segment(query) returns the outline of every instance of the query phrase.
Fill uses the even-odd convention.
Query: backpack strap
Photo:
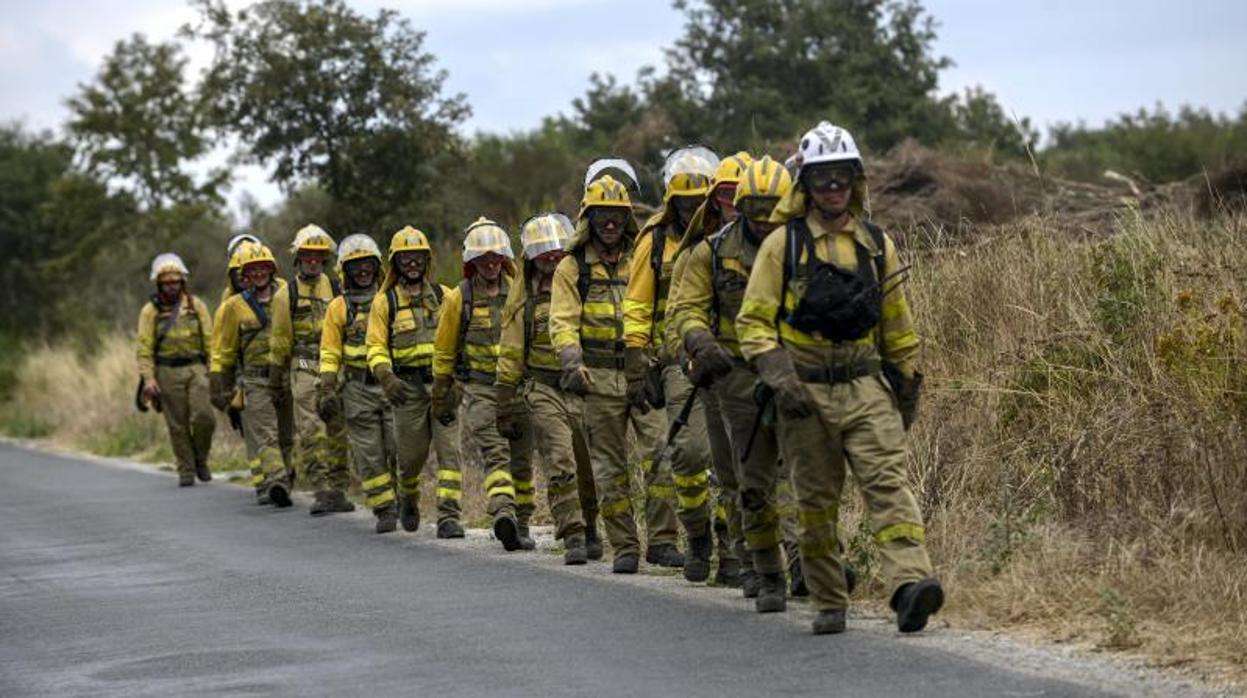
[[[653,297],[651,309],[651,340],[661,344],[661,340],[655,337],[657,326],[657,319],[659,300],[659,293],[661,282],[661,273],[663,265],[663,255],[665,250],[666,234],[665,226],[653,230],[651,237],[652,246],[649,260],[653,275]]]
[[[331,276],[328,276],[331,289],[332,296],[336,297],[341,294],[341,289],[340,284],[337,279]]]
[[[387,334],[387,345],[392,366],[394,361],[393,356],[393,326],[396,319],[397,309],[397,292],[395,287],[391,286],[386,293],[388,311]]]
[[[591,279],[591,270],[587,262],[585,247],[582,245],[573,252],[573,256],[577,264],[578,273],[577,284],[577,288],[581,302],[583,303],[588,295],[588,291]]]
[[[289,309],[291,319],[294,319],[299,298],[298,285],[298,274],[296,270],[288,279],[288,287]]]
[[[871,237],[872,241],[878,251],[874,258],[874,264],[877,283],[880,287],[880,298],[881,306],[884,300],[883,287],[886,276],[886,241],[882,229],[878,226],[869,221],[863,221],[864,225]],[[876,331],[876,346],[880,361],[884,360],[884,352],[883,333],[881,329]],[[861,254],[859,249],[859,267],[864,265],[860,258]],[[882,318],[882,308],[880,317]]]
[[[466,377],[469,371],[465,354],[465,348],[466,338],[472,317],[473,305],[473,291],[471,279],[465,278],[459,282],[458,287],[461,296],[460,313],[460,323],[456,348],[456,372],[460,375]]]
[[[710,256],[712,303],[710,315],[711,333],[717,337],[720,333],[720,299],[718,285],[718,277],[723,265],[719,255],[722,242],[726,229],[708,239],[711,256]]]
[[[533,328],[535,317],[535,298],[530,288],[524,288],[525,294],[523,313],[524,331],[523,362],[523,367],[527,367],[531,349],[531,345],[534,337]]]

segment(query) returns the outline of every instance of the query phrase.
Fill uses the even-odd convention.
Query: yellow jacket
[[[231,295],[218,312],[219,319],[213,329],[211,372],[223,372],[234,369],[240,358],[245,366],[255,367],[272,365],[271,336],[274,301],[285,283],[282,279],[275,279],[276,288],[268,304],[261,304],[268,316],[268,323],[263,327],[242,294]]]
[[[472,305],[467,329],[462,327],[463,305],[464,301],[460,284],[450,289],[443,300],[443,310],[440,314],[434,341],[433,377],[456,377],[492,384],[495,378],[503,323],[503,308],[510,290],[511,277],[504,271],[499,294],[493,297],[486,295],[482,284],[475,280],[471,281]],[[461,334],[463,338],[462,347],[460,342]]]
[[[449,292],[446,287],[426,279],[422,285],[421,296],[413,301],[402,284],[391,285],[381,291],[374,297],[369,311],[366,343],[368,367],[375,372],[377,366],[395,364],[394,368],[422,368],[431,370],[434,352],[434,341],[441,309]],[[393,325],[391,328],[391,306],[388,295],[393,292],[398,306],[393,311]]]
[[[624,342],[627,347],[661,347],[666,326],[666,311],[672,279],[673,262],[679,249],[682,232],[677,230],[673,224],[662,224],[647,228],[642,232],[632,253],[623,307],[624,323]],[[659,273],[656,278],[653,262],[655,235],[662,235],[663,241]]]
[[[284,285],[275,294],[273,300],[271,343],[273,355],[272,364],[282,366],[289,365],[293,355],[301,359],[314,361],[318,360],[322,328],[329,303],[335,298],[334,288],[328,276],[323,273],[311,284],[296,275],[297,293],[297,306],[292,317],[290,305],[290,285]]]
[[[532,288],[537,283],[522,276],[511,286],[504,312],[496,379],[499,384],[516,386],[528,375],[536,373],[551,381],[557,380],[560,367],[550,336],[549,327],[552,291],[539,292]],[[531,295],[531,319],[528,315]]]
[[[861,339],[849,342],[834,342],[796,330],[784,320],[777,321],[781,306],[790,311],[796,307],[799,299],[794,289],[801,279],[791,279],[788,289],[781,289],[784,271],[784,255],[787,239],[786,229],[778,228],[760,246],[735,324],[741,353],[748,360],[782,345],[790,351],[798,368],[818,368],[879,358],[878,346],[882,347],[884,359],[893,363],[907,376],[912,375],[919,346],[919,341],[903,289],[898,286],[884,298],[881,324]],[[845,228],[834,233],[826,229],[815,215],[807,218],[818,259],[851,270],[857,266],[855,242],[862,245],[874,255],[878,252],[871,236],[859,218],[854,214]],[[894,243],[885,236],[885,275],[890,275],[900,268]],[[807,254],[802,249],[797,262],[804,262]],[[875,339],[881,331],[882,343]]]
[[[195,359],[207,361],[211,352],[212,319],[205,303],[195,295],[184,293],[178,309],[178,315],[162,340],[157,355],[156,348],[156,337],[173,308],[158,308],[154,299],[142,307],[138,321],[136,351],[139,373],[145,379],[154,377],[157,360],[178,360]]]
[[[366,340],[370,317],[369,312],[372,300],[369,298],[369,306],[356,306],[353,320],[348,323],[348,299],[344,294],[334,298],[327,308],[321,332],[319,362],[319,372],[336,374],[344,366],[362,369],[367,368],[367,347]]]

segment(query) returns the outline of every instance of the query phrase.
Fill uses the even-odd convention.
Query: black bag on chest
[[[798,218],[788,225],[788,253],[790,257],[790,268],[795,270],[801,249],[806,251],[805,292],[788,318],[789,325],[806,334],[816,333],[826,339],[837,342],[858,340],[864,337],[881,322],[882,308],[881,286],[875,276],[870,253],[861,243],[855,242],[857,257],[856,270],[849,271],[830,263],[819,261],[815,254],[814,238],[804,220]]]

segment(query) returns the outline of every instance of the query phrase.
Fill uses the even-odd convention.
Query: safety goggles
[[[856,178],[856,171],[850,166],[835,166],[831,167],[819,167],[813,168],[803,173],[802,177],[809,189],[815,191],[826,191],[833,192],[846,190],[851,188]]]
[[[743,198],[737,205],[737,211],[739,216],[752,221],[765,221],[769,219],[779,200],[778,197],[751,197]]]
[[[596,208],[589,211],[588,217],[591,225],[597,228],[605,227],[612,224],[616,227],[622,227],[626,222],[629,212],[621,208]]]

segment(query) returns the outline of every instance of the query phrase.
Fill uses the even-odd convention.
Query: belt
[[[467,383],[473,383],[492,386],[495,382],[495,374],[481,371],[472,370],[470,371],[464,371],[456,372],[456,377],[460,382]]]
[[[171,358],[159,357],[154,361],[157,366],[176,368],[188,366],[194,364],[203,364],[207,362],[201,357],[185,357]]]
[[[367,385],[373,385],[377,384],[377,379],[367,367],[360,367],[346,366],[344,372],[347,378],[351,380],[361,382]]]
[[[614,357],[605,357],[590,355],[582,356],[585,367],[603,369],[624,370],[624,360],[622,356]]]
[[[251,367],[244,367],[242,370],[242,375],[252,377],[268,377],[270,373],[270,366],[253,366]]]
[[[560,382],[561,372],[556,370],[541,368],[529,367],[528,374],[531,379],[552,388],[560,389]]]
[[[405,380],[418,380],[424,384],[432,383],[433,379],[432,372],[430,367],[396,366],[393,369],[395,374]]]
[[[816,369],[798,369],[799,376],[803,382],[832,384],[847,383],[862,377],[878,374],[882,368],[882,363],[878,360],[864,361]]]

